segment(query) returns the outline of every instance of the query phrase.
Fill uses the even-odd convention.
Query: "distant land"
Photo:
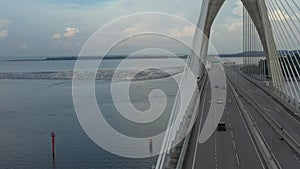
[[[77,60],[96,60],[100,58],[105,59],[126,59],[124,58],[131,59],[149,59],[168,58],[173,58],[176,56],[170,55],[152,55],[136,56],[132,56],[128,57],[128,55],[109,55],[104,57],[96,56],[80,56],[82,57],[74,56],[63,56],[39,58],[28,58],[20,59],[22,58],[15,59],[11,59],[1,60],[4,61],[52,61]],[[262,51],[250,51],[248,52],[244,52],[232,54],[219,54],[219,57],[223,58],[234,57],[242,57],[246,56],[255,57],[264,57],[266,52]],[[300,50],[294,50],[290,51],[286,50],[279,50],[278,53],[279,53],[286,56],[300,53]],[[188,58],[188,54],[177,54],[176,57],[184,59]],[[212,55],[208,54],[208,56],[214,56],[216,55]]]
[[[233,54],[220,54],[219,56],[224,58],[229,57],[244,57],[246,54],[246,56],[255,57],[263,57],[265,56],[265,52],[263,51],[248,51],[250,52],[245,52]],[[279,50],[278,52],[279,54],[287,56],[287,55],[291,55],[300,53],[300,50],[294,50],[290,51],[286,50]]]
[[[220,54],[219,56],[224,58],[229,57],[244,57],[245,55],[255,57],[261,57],[265,56],[265,53],[262,51],[253,51],[249,52],[245,52],[233,54]]]
[[[128,57],[128,55],[111,55],[103,57],[97,56],[83,56],[79,57],[77,56],[72,56],[54,57],[50,57],[35,59],[8,59],[3,61],[53,61],[76,60],[98,60],[99,58],[106,59],[110,59],[108,60],[115,59],[126,59],[124,58],[131,59],[149,59],[166,58],[174,58],[175,56],[160,55],[156,55],[138,56],[132,56]],[[182,58],[183,59],[187,58],[188,55],[177,55],[178,58]]]

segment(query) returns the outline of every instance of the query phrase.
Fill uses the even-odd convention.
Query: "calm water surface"
[[[131,169],[136,169],[150,168],[156,161],[155,157],[144,159],[132,159],[120,157],[107,152],[92,142],[82,129],[79,123],[74,110],[72,99],[72,86],[71,81],[43,80],[0,80],[0,168],[88,168],[112,169],[116,168]],[[131,96],[132,101],[135,107],[142,110],[149,108],[148,97],[148,93],[153,89],[158,88],[164,90],[168,98],[168,104],[164,114],[157,123],[152,125],[158,126],[154,130],[151,124],[138,128],[133,124],[128,125],[128,122],[120,117],[116,111],[110,97],[110,83],[96,83],[96,91],[98,103],[108,122],[117,130],[123,133],[134,133],[142,137],[146,130],[155,135],[158,129],[163,130],[167,121],[169,113],[171,109],[177,86],[174,82],[173,78],[168,78],[152,81],[142,81],[133,83],[131,87],[133,90]],[[72,70],[75,61],[62,61],[40,62],[36,61],[34,62],[0,62],[0,72],[40,71],[63,70]],[[52,130],[56,132],[56,161],[52,163],[51,150],[51,142],[50,133]],[[112,68],[117,64],[114,60],[106,63],[106,68]]]

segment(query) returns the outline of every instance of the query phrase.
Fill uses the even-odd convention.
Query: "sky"
[[[0,57],[47,56],[74,56],[78,55],[84,45],[91,35],[108,23],[114,20],[124,16],[140,12],[163,12],[181,17],[189,21],[195,25],[199,17],[202,0],[105,0],[11,0],[0,0]],[[219,13],[213,26],[211,40],[216,49],[219,53],[236,53],[242,51],[242,4],[237,0],[227,0]],[[189,27],[176,27],[176,24],[171,30],[178,35],[191,38],[193,31],[190,31]],[[122,54],[128,52],[130,45],[118,50],[116,48],[116,53]],[[151,26],[151,20],[148,20],[146,24]],[[124,28],[123,32],[126,30],[135,30],[128,28]],[[180,50],[176,52],[186,52]]]

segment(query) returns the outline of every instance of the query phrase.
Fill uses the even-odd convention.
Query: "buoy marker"
[[[54,161],[55,159],[55,150],[54,152],[55,148],[54,145],[55,147],[55,134],[52,130],[51,134],[52,140],[52,157]]]

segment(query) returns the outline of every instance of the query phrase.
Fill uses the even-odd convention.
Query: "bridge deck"
[[[199,115],[193,131],[189,149],[184,166],[184,168],[188,169],[207,168],[232,168],[230,169],[239,168],[251,169],[256,168],[256,169],[263,168],[261,161],[248,132],[246,126],[238,109],[237,104],[234,99],[231,91],[228,88],[227,97],[226,108],[221,121],[226,121],[227,131],[216,131],[204,144],[199,144],[197,140],[201,126],[205,120],[207,115],[210,103],[210,88],[208,87],[202,99],[203,111],[198,113]]]
[[[207,85],[206,89],[202,96],[200,112],[193,130],[189,147],[183,168],[188,169],[192,169],[203,168],[207,169],[212,168],[231,168],[256,169],[263,168],[263,162],[247,128],[246,124],[239,110],[236,102],[230,89],[227,89],[227,98],[226,107],[221,121],[226,121],[227,127],[227,131],[215,131],[213,135],[203,144],[199,144],[198,141],[199,131],[206,118],[210,104],[211,98],[210,85]],[[276,122],[283,126],[286,130],[295,140],[299,141],[300,129],[299,121],[293,117],[282,107],[267,95],[259,88],[236,72],[226,70],[227,76],[233,83],[233,85],[238,92],[246,92],[253,99],[257,101]],[[269,147],[271,148],[275,157],[280,164],[282,168],[295,168],[300,167],[299,155],[289,147],[270,126],[257,110],[249,103],[242,99],[243,103],[247,110],[253,117]]]

